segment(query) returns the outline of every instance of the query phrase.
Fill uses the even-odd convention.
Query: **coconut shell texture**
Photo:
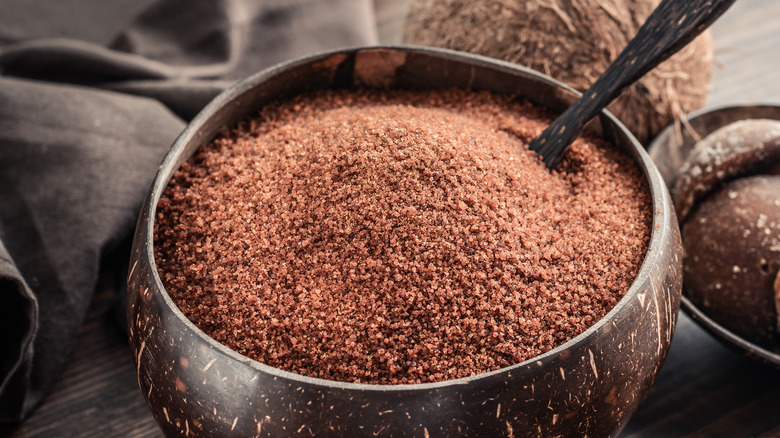
[[[402,40],[406,44],[435,46],[474,53],[520,64],[545,73],[581,91],[587,89],[617,56],[661,0],[411,0],[406,18]],[[661,129],[686,114],[705,105],[713,62],[712,34],[708,29],[687,46],[628,88],[608,107],[632,132],[643,144],[647,144]]]
[[[679,171],[679,175],[673,187],[675,207],[680,222],[684,222],[688,214],[699,200],[703,198],[714,188],[729,179],[752,174],[769,174],[780,175],[780,121],[767,119],[748,119],[734,122],[714,131],[695,144]]]
[[[778,298],[774,284],[780,276],[780,205],[777,201],[777,195],[780,191],[780,175],[754,175],[731,181],[700,202],[682,226],[682,234],[685,253],[684,268],[684,280],[690,300],[711,318],[736,334],[758,344],[776,349],[780,346],[777,302]]]
[[[695,144],[680,169],[673,191],[675,207],[681,225],[684,248],[684,282],[690,301],[716,322],[741,337],[780,352],[780,198],[780,121],[768,119],[747,119],[730,123],[714,131]]]

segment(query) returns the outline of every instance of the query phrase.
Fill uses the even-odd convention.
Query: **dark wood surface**
[[[780,437],[780,369],[752,361],[716,341],[681,313],[669,355],[650,393],[620,436],[628,437]],[[78,340],[56,384],[44,402],[28,420],[18,426],[0,428],[0,437],[161,437],[160,432],[138,388],[131,356],[124,333],[116,322],[115,301],[109,277],[99,289]],[[776,0],[739,0],[714,26],[716,64],[708,106],[757,102],[780,103],[780,3]],[[399,43],[406,0],[375,0],[380,42]]]

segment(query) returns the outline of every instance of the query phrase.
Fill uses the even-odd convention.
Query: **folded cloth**
[[[376,43],[376,33],[371,0],[112,0],[5,0],[0,5],[0,333],[0,422],[21,421],[39,404],[54,381],[74,341],[95,289],[102,258],[132,233],[141,204],[159,162],[184,125],[202,106],[236,79],[283,60],[327,49]]]

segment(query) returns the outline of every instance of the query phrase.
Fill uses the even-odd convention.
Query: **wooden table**
[[[780,369],[757,363],[720,344],[681,313],[678,325],[667,360],[648,396],[620,436],[626,437],[780,437]],[[0,428],[0,434],[12,437],[155,437],[162,436],[137,386],[131,355],[124,333],[116,322],[111,278],[104,278],[77,342],[56,384],[45,401],[27,421],[14,428]],[[780,3],[775,0],[740,0],[714,26],[717,65],[714,74],[709,106],[717,106],[734,103],[780,102]],[[375,0],[380,39],[384,43],[398,43],[407,0]]]

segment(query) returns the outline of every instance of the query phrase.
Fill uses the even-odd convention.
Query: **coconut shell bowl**
[[[681,308],[691,319],[721,342],[751,358],[780,368],[780,338],[778,334],[776,306],[772,297],[772,282],[777,271],[777,249],[772,247],[755,250],[749,247],[746,253],[736,254],[750,244],[749,233],[739,229],[739,236],[731,242],[726,234],[708,239],[693,239],[684,257],[696,258],[702,262],[690,264],[691,274],[686,273],[681,301]],[[678,184],[685,166],[697,146],[705,143],[708,137],[715,138],[740,124],[743,129],[780,123],[780,106],[769,104],[743,104],[704,109],[686,116],[683,124],[671,125],[661,131],[649,146],[648,151],[668,185],[681,193],[684,182]],[[704,203],[713,204],[724,197],[717,194],[730,190],[728,197],[736,201],[743,196],[735,188],[740,181],[755,180],[767,174],[777,174],[777,170],[763,169],[758,165],[776,160],[769,148],[767,144],[764,151],[752,158],[745,158],[749,149],[742,156],[722,157],[718,160],[724,164],[712,168],[726,175],[720,181],[711,183],[711,192],[700,195],[690,208],[678,209],[684,231],[686,222],[701,221],[701,217],[695,217],[697,211],[709,212]],[[705,277],[713,285],[721,281],[721,275],[737,278],[737,292],[726,286],[722,295],[716,294],[705,300],[702,294],[716,292],[701,286],[699,266],[706,263],[713,272]],[[722,253],[697,246],[698,241],[719,241],[724,243],[723,249],[730,248],[733,257],[722,257]],[[764,197],[765,202],[776,206],[777,192]],[[734,256],[747,268],[734,272]],[[752,138],[732,132],[729,136],[735,139]],[[767,320],[766,329],[758,330],[758,321]],[[713,216],[705,222],[723,224]],[[727,301],[726,295],[737,297],[737,302]],[[728,206],[721,203],[720,211],[729,211]],[[756,125],[743,125],[755,120],[763,122]],[[759,263],[753,263],[754,252],[759,258]],[[763,241],[771,242],[771,234]],[[775,137],[771,144],[779,143]]]
[[[541,73],[479,56],[443,50],[402,47],[371,47],[330,52],[278,65],[247,78],[218,96],[194,119],[175,142],[160,167],[143,206],[134,241],[128,292],[128,325],[139,385],[165,436],[482,436],[614,436],[620,431],[648,392],[665,358],[675,326],[682,284],[680,232],[666,184],[644,149],[615,117],[603,111],[590,127],[608,141],[619,146],[633,158],[646,179],[652,199],[653,225],[648,248],[636,279],[616,306],[586,331],[562,345],[532,359],[494,371],[455,380],[405,385],[356,384],[306,377],[272,367],[240,355],[207,336],[185,317],[168,295],[159,277],[153,254],[153,233],[157,204],[173,173],[201,146],[222,130],[257,112],[265,104],[311,90],[350,87],[395,87],[408,89],[463,88],[518,95],[559,114],[578,97],[575,92]]]

